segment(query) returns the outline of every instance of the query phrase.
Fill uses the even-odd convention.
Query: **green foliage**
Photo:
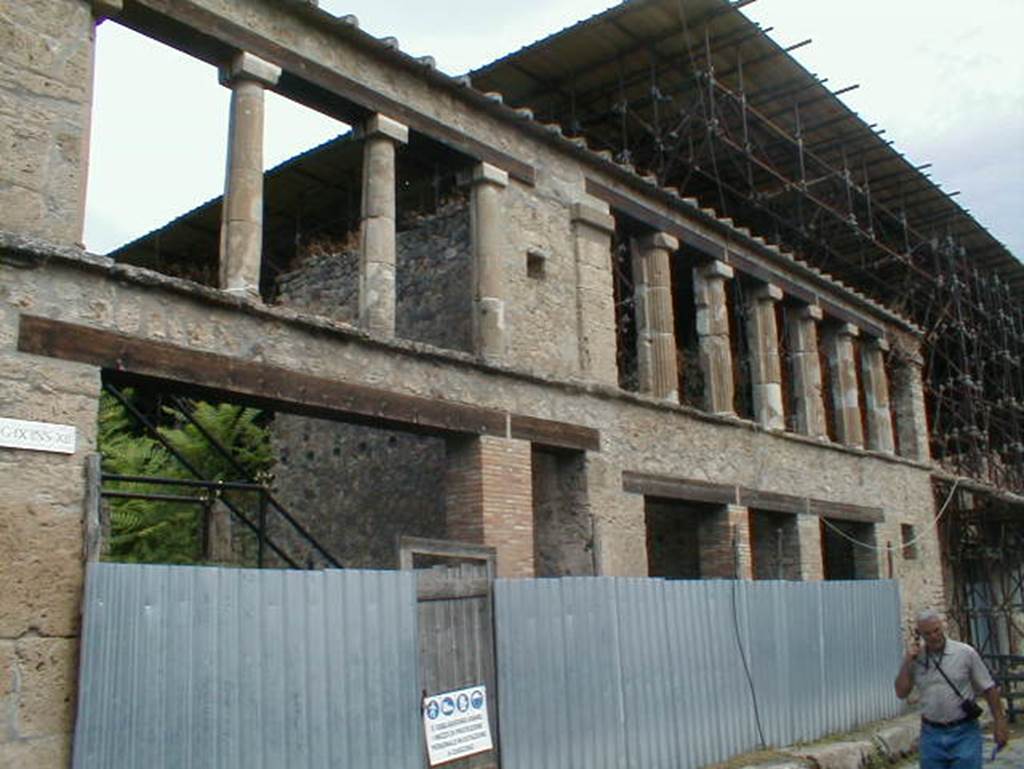
[[[165,406],[161,410],[158,431],[185,459],[209,480],[244,481],[270,469],[273,463],[268,430],[263,424],[265,417],[260,410],[233,405],[198,402],[191,405],[196,419],[233,457],[245,472],[239,472],[179,410]],[[110,536],[107,556],[110,560],[145,563],[195,563],[203,560],[203,526],[204,504],[177,501],[107,498],[110,514]],[[125,408],[110,394],[104,393],[100,403],[99,438],[104,473],[176,479],[195,479],[174,455],[132,418]],[[208,490],[173,485],[112,482],[105,485],[104,489],[181,496],[208,497]],[[232,500],[237,505],[246,506],[252,502],[239,494]],[[128,390],[124,394],[132,400],[135,394]]]

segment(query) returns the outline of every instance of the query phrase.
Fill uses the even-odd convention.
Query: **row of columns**
[[[829,394],[823,392],[819,331],[824,317],[818,305],[795,305],[784,330],[790,350],[795,431],[821,440],[829,437],[824,397],[831,397],[838,443],[893,454],[896,448],[885,356],[889,348],[885,340],[868,336],[860,345],[860,373],[854,344],[861,331],[849,322],[824,326],[824,343],[831,386]],[[637,308],[639,388],[642,393],[678,403],[677,359],[668,264],[679,243],[670,236],[658,233],[635,244],[633,265]],[[704,380],[705,409],[716,414],[734,414],[734,383],[727,282],[735,277],[731,266],[716,260],[694,268],[694,291],[700,367]],[[749,351],[754,419],[766,429],[785,430],[786,424],[776,306],[783,298],[782,290],[764,282],[747,295],[745,335]],[[919,459],[927,459],[927,441],[919,370],[912,370],[899,377],[900,397],[908,404],[896,409],[902,454]],[[864,384],[864,405],[860,401],[860,384]]]
[[[281,69],[244,51],[219,73],[221,82],[231,89],[229,144],[221,234],[220,285],[225,290],[258,299],[262,245],[264,90],[277,84]],[[372,334],[388,337],[395,335],[396,259],[396,150],[409,141],[408,127],[379,113],[370,117],[359,131],[364,143],[359,300],[359,324]],[[675,237],[659,232],[636,243],[632,254],[636,296],[639,383],[641,392],[677,403],[679,382],[672,298],[670,259],[679,246]],[[503,247],[503,193],[508,184],[508,173],[482,162],[473,169],[471,200],[473,264],[473,347],[485,360],[502,360],[507,344]],[[895,445],[884,362],[885,340],[869,339],[862,346],[860,379],[864,382],[867,436],[863,434],[854,343],[859,330],[851,324],[830,325],[825,340],[838,442],[876,450],[892,453]],[[614,307],[608,256],[615,220],[605,212],[578,204],[572,209],[576,241],[577,308],[581,372],[600,381],[615,381],[615,351],[603,349],[614,334]],[[705,381],[705,408],[712,413],[733,413],[734,386],[726,283],[735,276],[731,267],[719,260],[695,268],[694,289],[700,364]],[[780,288],[764,283],[748,298],[746,334],[750,355],[755,420],[767,429],[786,429],[775,305],[783,299]],[[817,338],[822,316],[818,307],[802,306],[786,331],[793,356],[792,380],[797,431],[820,439],[827,436]],[[927,459],[920,380],[909,373],[899,381],[911,390],[896,411],[904,453]]]
[[[244,51],[220,71],[220,82],[231,89],[228,153],[220,250],[220,288],[258,300],[262,251],[264,91],[278,83],[281,69]],[[396,314],[396,152],[409,141],[409,127],[386,116],[375,113],[358,130],[364,149],[360,235],[359,324],[375,336],[394,337]],[[506,349],[505,299],[503,256],[502,194],[508,183],[507,172],[485,163],[478,163],[471,174],[471,208],[473,252],[473,332],[475,348],[486,360],[501,360]]]

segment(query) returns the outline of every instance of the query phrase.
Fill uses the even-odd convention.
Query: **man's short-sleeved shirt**
[[[922,717],[932,721],[945,723],[962,719],[964,714],[960,706],[961,700],[939,672],[938,665],[964,698],[973,698],[995,685],[990,674],[974,647],[947,638],[942,654],[933,654],[923,648],[911,668],[913,681],[921,696]]]

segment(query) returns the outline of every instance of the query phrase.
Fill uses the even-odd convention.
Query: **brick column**
[[[926,414],[922,372],[924,362],[920,355],[915,353],[910,355],[903,355],[893,370],[893,396],[896,425],[899,439],[899,452],[901,456],[926,462],[931,458]]]
[[[836,424],[836,433],[838,441],[846,446],[863,447],[864,443],[860,409],[860,403],[853,341],[859,334],[859,329],[852,324],[844,323],[832,327],[826,335],[826,340],[832,387],[832,395]]]
[[[497,547],[497,570],[500,577],[530,577],[534,575],[534,546],[531,462],[531,447],[530,442],[487,436],[450,440],[447,446],[447,467],[445,480],[447,536],[454,540]]]
[[[408,143],[408,127],[385,116],[377,114],[370,118],[362,128],[361,135],[364,140],[359,298],[359,325],[370,333],[392,338],[395,333],[396,193],[396,145]]]
[[[258,299],[262,251],[263,207],[263,167],[264,89],[277,83],[281,73],[280,68],[243,51],[219,71],[220,83],[232,89],[230,111],[227,166],[221,228],[219,285],[221,289]]]
[[[804,305],[787,314],[787,332],[791,365],[791,378],[797,433],[827,440],[828,434],[822,392],[821,364],[818,340],[818,325],[823,316],[820,306]]]
[[[885,367],[884,354],[889,348],[888,343],[883,339],[871,337],[865,339],[861,351],[861,365],[865,396],[865,407],[867,419],[867,445],[869,449],[891,454],[895,452],[892,416],[890,405],[888,376]]]
[[[766,429],[785,430],[785,414],[782,396],[782,377],[775,304],[782,299],[782,289],[770,284],[763,284],[751,292],[748,305],[748,316],[746,331],[750,355],[754,412],[756,421]]]
[[[802,581],[819,581],[824,579],[824,569],[820,519],[816,516],[810,515],[797,515],[796,520],[799,554],[799,576]]]
[[[733,269],[719,260],[696,268],[694,272],[694,287],[700,364],[705,384],[704,391],[705,409],[713,413],[734,413],[734,386],[728,312],[725,281],[733,277]]]
[[[736,505],[726,505],[702,517],[699,527],[698,539],[700,547],[700,569],[702,578],[726,578],[753,579],[753,566],[751,552],[750,513],[747,507]]]
[[[679,248],[678,239],[663,233],[658,233],[641,240],[634,255],[633,270],[635,285],[638,355],[639,392],[678,403],[678,372],[670,268],[670,256]]]
[[[616,223],[608,211],[577,203],[572,206],[571,213],[575,250],[577,331],[580,373],[586,378],[606,385],[617,386],[616,339],[614,296],[611,261],[611,241]]]

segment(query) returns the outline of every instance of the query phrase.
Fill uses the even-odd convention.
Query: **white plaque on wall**
[[[0,447],[28,450],[73,454],[76,449],[76,430],[74,426],[4,418],[0,418]]]

